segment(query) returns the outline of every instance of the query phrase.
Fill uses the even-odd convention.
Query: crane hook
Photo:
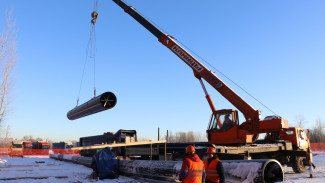
[[[94,10],[91,14],[92,18],[91,23],[94,24],[96,23],[96,20],[98,16],[98,13],[95,11]]]

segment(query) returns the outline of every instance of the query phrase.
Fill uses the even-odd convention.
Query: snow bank
[[[89,179],[89,175],[92,173],[92,169],[85,166],[56,160],[47,158],[12,158],[8,156],[6,157],[0,157],[0,182],[7,183],[52,183],[73,182],[77,182],[88,183],[95,181],[91,179]],[[125,183],[127,182],[138,183],[138,181],[127,177],[121,176],[117,179],[109,180],[109,179],[96,181],[94,182],[102,183]]]
[[[260,175],[258,173],[261,168],[263,164],[258,162],[245,163],[241,162],[242,163],[234,162],[229,163],[223,162],[223,164],[226,174],[227,172],[226,177],[233,177],[240,178],[241,182],[244,183],[253,183],[255,178],[256,178]]]

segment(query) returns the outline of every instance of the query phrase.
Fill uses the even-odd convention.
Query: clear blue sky
[[[200,85],[190,68],[164,46],[150,33],[113,2],[109,0],[99,0],[98,9],[99,16],[96,26],[97,43],[96,72],[96,86],[98,94],[108,91],[115,93],[118,100],[117,105],[113,109],[73,121],[67,120],[66,113],[76,105],[83,66],[86,55],[86,47],[89,37],[91,14],[93,10],[94,1],[61,0],[53,1],[33,0],[29,1],[13,0],[0,0],[0,30],[3,30],[4,15],[5,9],[12,9],[18,31],[18,52],[19,60],[16,67],[15,100],[11,107],[12,111],[4,125],[11,125],[11,136],[21,138],[26,135],[57,140],[77,140],[81,137],[101,134],[108,131],[116,131],[120,129],[136,129],[140,138],[157,139],[157,127],[161,128],[161,134],[165,134],[166,130],[177,131],[199,131],[204,134],[210,117],[211,112]],[[304,1],[300,0],[252,1],[214,0],[199,1],[189,0],[126,0],[128,4],[133,6],[163,30],[177,39],[249,92],[280,116],[289,120],[290,126],[295,126],[294,120],[297,115],[303,115],[307,123],[304,127],[312,127],[318,118],[325,120],[324,96],[325,84],[325,0]],[[80,104],[93,97],[93,65],[89,61],[86,66],[85,77],[80,94]],[[226,79],[220,76],[233,89],[255,108],[262,111],[262,118],[273,114]],[[234,107],[209,86],[208,91],[212,97],[217,109],[233,108]]]

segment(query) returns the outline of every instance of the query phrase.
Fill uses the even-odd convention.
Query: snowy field
[[[295,174],[292,169],[293,168],[287,167],[283,167],[285,175],[285,183],[325,183],[325,152],[315,152],[313,157],[316,168],[317,169],[313,170],[313,174],[314,178],[309,178],[309,169],[307,169],[306,173],[300,174]]]
[[[136,180],[126,177],[121,176],[117,179],[109,180],[92,180],[88,178],[92,171],[93,170],[82,165],[79,165],[67,162],[59,161],[53,159],[41,157],[20,158],[0,157],[0,182],[13,183],[57,183],[61,182],[80,183],[97,182],[102,183],[116,183],[129,182],[133,183],[142,182],[152,182],[150,181],[144,181]],[[309,178],[309,170],[302,174],[295,174],[290,167],[283,167],[285,174],[285,183],[325,183],[325,153],[315,153],[314,158],[314,164],[316,165],[316,169],[312,171],[315,178]]]

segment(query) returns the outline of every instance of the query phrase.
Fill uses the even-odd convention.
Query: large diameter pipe
[[[49,157],[53,159],[60,160],[58,161],[63,161],[70,162],[83,165],[91,168],[92,161],[92,157],[87,157],[77,156],[62,154],[50,154]]]
[[[115,95],[111,92],[106,92],[102,94],[94,98],[93,98],[87,102],[78,106],[71,110],[67,113],[67,116],[69,120],[73,120],[90,115],[109,109],[113,108],[116,104],[117,103],[117,99]]]
[[[284,181],[284,173],[281,165],[277,160],[273,159],[260,159],[256,160],[222,160],[223,168],[224,166],[225,176],[227,181],[236,183],[237,182],[248,182],[246,183],[253,182],[251,183],[260,182],[266,183],[271,182],[280,182]]]
[[[224,168],[225,172],[225,176],[226,182],[245,182],[249,183],[262,182],[272,182],[283,181],[284,177],[283,170],[281,164],[277,160],[271,159],[264,160],[244,160],[226,161],[222,161]],[[144,177],[148,178],[161,180],[174,182],[178,182],[178,176],[182,165],[182,161],[157,161],[135,160],[119,160],[119,170],[120,174],[127,176],[136,177]]]
[[[137,178],[137,177],[154,179],[159,180],[161,180],[173,182],[178,179],[178,175],[181,168],[182,162],[180,161],[159,161],[137,160],[120,160],[119,163],[119,174],[120,174],[131,177]]]

